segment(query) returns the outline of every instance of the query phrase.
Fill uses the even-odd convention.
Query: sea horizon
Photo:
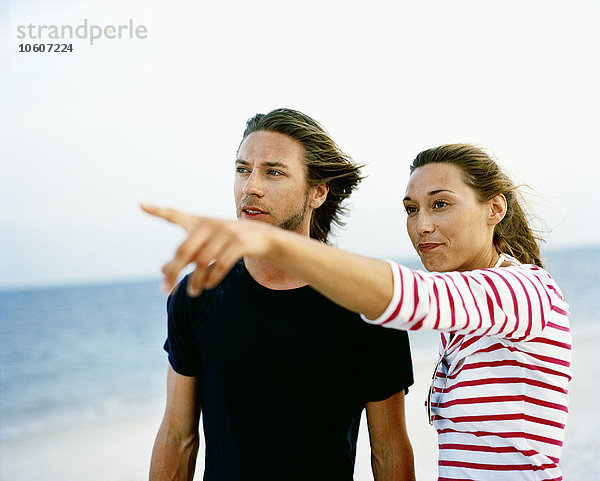
[[[129,275],[125,274],[114,277],[106,277],[84,278],[51,282],[39,281],[10,284],[4,284],[0,280],[0,293],[39,290],[68,288],[90,286],[88,287],[112,285],[158,282],[160,286],[161,278],[158,266],[156,274],[133,274]],[[557,255],[563,252],[584,251],[589,251],[600,250],[600,244],[593,243],[591,244],[581,244],[569,246],[560,245],[562,246],[553,247],[541,245],[541,252],[542,260],[549,256],[552,260]],[[391,258],[400,263],[414,269],[423,269],[417,255],[414,254],[410,257],[406,256],[402,257],[391,256],[383,258]],[[183,272],[191,272],[192,268],[188,268]],[[551,273],[552,266],[550,264],[549,268]]]
[[[165,400],[165,381],[168,362],[163,346],[166,336],[166,294],[160,291],[160,276],[140,279],[92,282],[0,290],[0,412],[0,443],[7,449],[27,444],[32,440],[50,437],[82,428],[117,427],[147,414],[155,421],[159,418]],[[588,357],[599,349],[600,328],[596,320],[600,305],[600,268],[600,245],[545,251],[543,256],[570,306],[573,338],[575,393],[589,391]],[[409,333],[414,364],[425,369],[416,375],[421,382],[428,377],[435,360],[439,336],[435,331]],[[572,399],[571,408],[574,413],[567,428],[572,433],[580,433],[590,422],[585,414],[588,395],[576,395]],[[595,458],[584,437],[573,434],[567,440],[566,453],[586,453],[591,463]],[[409,396],[417,411],[422,412],[422,400]],[[418,260],[404,261],[409,267],[420,268]],[[570,459],[571,470],[578,469],[576,459]],[[154,430],[154,424],[139,429]]]

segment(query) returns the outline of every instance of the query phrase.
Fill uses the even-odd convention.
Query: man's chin
[[[241,215],[238,215],[238,219],[242,219],[247,220],[264,222],[268,223],[272,223],[271,218],[268,213],[254,214],[249,214],[245,212],[242,212]]]

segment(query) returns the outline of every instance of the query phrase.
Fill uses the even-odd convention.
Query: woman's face
[[[403,204],[407,213],[407,230],[413,245],[427,270],[440,272],[469,270],[491,267],[497,259],[497,254],[493,244],[493,235],[494,225],[498,222],[495,201],[481,202],[477,199],[475,191],[463,181],[462,170],[455,165],[447,163],[430,163],[418,168],[411,174]]]

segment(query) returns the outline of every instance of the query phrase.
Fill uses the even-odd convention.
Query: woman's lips
[[[420,252],[429,252],[442,245],[443,244],[437,243],[419,243],[417,247]]]

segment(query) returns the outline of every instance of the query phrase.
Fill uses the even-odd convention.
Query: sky
[[[143,201],[211,216],[234,217],[232,194],[235,152],[248,117],[279,107],[297,108],[318,120],[342,148],[365,167],[367,178],[353,197],[347,226],[335,236],[338,246],[371,256],[402,259],[416,258],[406,234],[402,203],[410,163],[419,151],[445,143],[470,142],[487,148],[517,184],[527,184],[527,203],[545,227],[548,248],[567,248],[600,244],[596,200],[600,178],[598,28],[600,2],[586,0],[429,1],[425,2],[372,1],[234,2],[159,1],[23,0],[0,3],[0,289],[154,277],[184,236],[178,229],[141,214],[138,204]],[[19,52],[19,44],[72,43],[73,52]],[[81,27],[80,38],[49,38],[52,26]],[[121,38],[91,38],[92,26],[113,32],[123,25]],[[127,35],[140,25],[145,35]],[[35,38],[42,24],[43,39]]]

